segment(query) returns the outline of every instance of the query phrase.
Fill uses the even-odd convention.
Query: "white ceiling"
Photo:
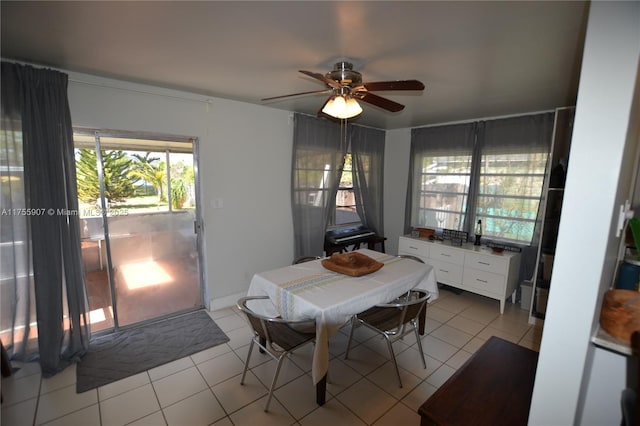
[[[312,114],[317,113],[327,95],[310,95],[264,104],[260,98],[321,89],[323,84],[298,72],[302,69],[326,74],[337,60],[350,59],[366,81],[417,79],[426,84],[425,92],[376,92],[406,106],[405,110],[394,114],[364,103],[364,113],[355,121],[366,125],[388,129],[539,111],[575,104],[589,3],[576,1],[496,2],[377,1],[359,2],[298,1],[104,2],[19,2],[0,1],[2,57],[64,69],[139,82]]]

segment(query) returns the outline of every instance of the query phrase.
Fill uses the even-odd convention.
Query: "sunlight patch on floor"
[[[120,266],[127,288],[130,290],[173,283],[174,279],[168,272],[155,261],[145,261],[143,262],[131,263]]]
[[[103,307],[98,309],[96,309],[89,312],[90,322],[92,324],[96,324],[103,321],[106,321],[106,318]]]

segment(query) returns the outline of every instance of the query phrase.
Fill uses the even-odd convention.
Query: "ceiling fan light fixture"
[[[345,118],[350,118],[354,117],[358,115],[363,111],[361,107],[357,101],[353,98],[349,97],[346,101],[346,111],[348,115],[349,116]]]
[[[346,97],[342,95],[336,95],[329,100],[322,109],[322,112],[335,118],[344,119],[352,118],[358,115],[362,112],[362,109],[358,102],[350,96]]]

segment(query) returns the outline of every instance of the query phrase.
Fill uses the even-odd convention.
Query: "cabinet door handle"
[[[449,254],[444,253],[440,253],[441,256],[447,257],[451,257],[451,255]]]
[[[418,250],[418,248],[417,247],[409,246],[410,249]]]
[[[488,281],[476,278],[476,282],[477,281],[487,284],[485,283],[488,283]]]
[[[447,270],[439,269],[440,272],[449,273],[449,271]]]
[[[487,262],[478,261],[478,263],[484,265],[489,266],[492,264]]]

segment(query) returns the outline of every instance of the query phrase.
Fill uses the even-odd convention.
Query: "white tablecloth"
[[[411,289],[421,289],[429,292],[431,296],[430,302],[438,298],[438,290],[433,267],[409,259],[405,259],[366,249],[361,249],[357,251],[383,263],[383,267],[376,272],[360,277],[352,277],[330,271],[323,267],[320,260],[289,266],[257,274],[253,276],[248,292],[248,296],[268,295],[272,303],[262,306],[262,314],[272,316],[279,315],[286,319],[302,319],[315,318],[317,335],[312,370],[313,382],[317,383],[327,373],[329,361],[328,341],[353,315],[361,312],[377,304],[390,301]]]

